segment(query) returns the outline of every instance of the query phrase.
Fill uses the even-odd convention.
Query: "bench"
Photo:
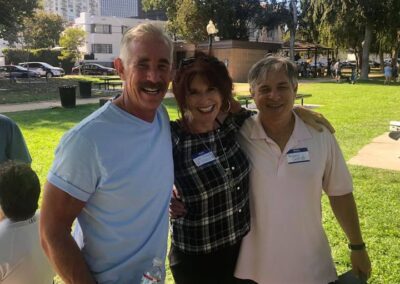
[[[123,82],[109,82],[108,85],[108,90],[110,86],[113,88],[114,91],[116,87],[119,86],[122,88]]]
[[[307,98],[313,96],[310,94],[296,94],[296,100],[299,99],[301,100],[301,104],[303,107],[304,103],[304,98]]]
[[[247,95],[243,96],[236,96],[237,100],[240,102],[244,101],[245,103],[246,109],[248,106],[250,101],[254,99],[253,98],[251,95]],[[304,99],[313,96],[310,94],[296,94],[296,100],[300,99],[301,100],[301,104],[303,107],[304,103]]]
[[[104,89],[106,89],[106,83],[104,82],[96,82],[98,83],[94,83],[94,85],[97,85],[99,89],[100,91],[102,86],[104,86]]]

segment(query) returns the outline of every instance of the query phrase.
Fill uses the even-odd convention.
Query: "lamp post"
[[[209,36],[209,43],[208,50],[208,54],[211,55],[212,45],[213,36],[218,32],[218,31],[215,26],[212,20],[209,20],[209,23],[208,23],[206,28],[208,36]]]

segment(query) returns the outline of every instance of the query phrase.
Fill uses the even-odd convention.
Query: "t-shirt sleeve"
[[[12,123],[11,131],[10,136],[11,134],[11,142],[8,144],[7,149],[7,154],[9,159],[12,160],[16,160],[24,162],[29,164],[32,160],[22,134],[18,126],[14,123]]]
[[[323,180],[323,188],[327,195],[332,196],[338,196],[347,194],[353,192],[353,187],[352,178],[348,169],[341,150],[334,136],[326,130],[327,134],[327,138],[328,156],[324,173]]]
[[[88,139],[76,132],[68,132],[62,139],[56,150],[53,164],[48,175],[48,181],[70,195],[82,201],[86,202],[95,191],[101,176],[101,167],[95,145]]]

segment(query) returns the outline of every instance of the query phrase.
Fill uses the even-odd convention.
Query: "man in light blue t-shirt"
[[[124,84],[123,94],[93,113],[65,134],[55,152],[55,158],[46,183],[41,211],[41,225],[40,232],[43,247],[57,272],[66,283],[139,283],[143,272],[151,266],[154,257],[165,258],[167,247],[168,223],[168,210],[173,180],[172,152],[168,114],[161,104],[171,78],[171,68],[173,47],[171,41],[161,28],[150,24],[143,24],[126,32],[122,39],[120,56],[114,63]],[[78,220],[73,237],[69,234],[74,219]]]

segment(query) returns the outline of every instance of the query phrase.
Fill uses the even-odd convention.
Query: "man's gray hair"
[[[166,44],[170,50],[170,60],[171,66],[173,59],[173,43],[172,41],[161,25],[152,23],[143,23],[126,31],[124,34],[121,41],[120,58],[125,66],[129,61],[130,57],[130,50],[129,50],[131,42],[148,36],[152,36],[157,37],[164,40]]]
[[[252,91],[254,91],[257,85],[257,84],[261,83],[265,79],[269,72],[276,72],[284,69],[288,77],[290,83],[294,86],[298,83],[298,72],[296,64],[287,58],[279,56],[269,56],[260,60],[253,65],[250,70],[248,76],[248,82]]]

